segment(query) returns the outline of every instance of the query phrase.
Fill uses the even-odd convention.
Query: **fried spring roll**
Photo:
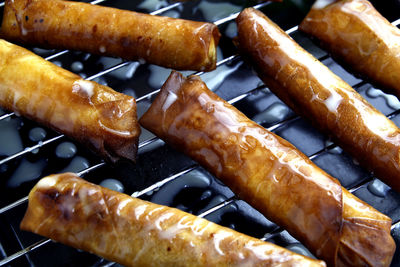
[[[326,266],[323,262],[302,256],[270,243],[245,235],[176,209],[151,203],[114,191],[87,182],[72,173],[60,174],[42,178],[29,194],[29,206],[21,225],[21,229],[33,232],[50,238],[54,240],[92,253],[127,266]]]
[[[358,265],[389,266],[395,249],[394,241],[390,235],[391,219],[377,211],[342,188],[338,181],[320,169],[290,143],[267,130],[249,119],[239,111],[209,90],[198,76],[183,77],[178,72],[173,72],[162,88],[160,93],[148,110],[140,120],[141,125],[151,131],[171,145],[193,158],[227,185],[240,197],[273,221],[283,227],[307,246],[311,251],[331,265],[352,264]]]
[[[124,158],[135,161],[140,130],[137,120],[135,98],[116,92],[110,88],[90,81],[85,81],[79,76],[61,68],[51,63],[23,48],[7,42],[0,40],[0,94],[0,106],[6,109],[36,121],[56,131],[64,134],[86,145],[91,149],[108,160],[114,162],[121,158]]]
[[[325,66],[302,48],[276,25],[260,12],[252,9],[246,9],[237,19],[238,27],[239,47],[243,55],[250,61],[260,77],[271,90],[275,94],[293,110],[308,119],[318,128],[331,137],[347,152],[359,161],[362,166],[371,171],[395,190],[400,191],[400,131],[394,123],[378,111],[350,86],[332,72]]]
[[[144,60],[149,63],[180,70],[195,70],[209,71],[216,68],[216,48],[220,35],[217,26],[211,23],[198,22],[144,14],[77,2],[38,0],[7,0],[4,12],[1,34],[7,40],[46,47],[80,50],[96,54],[119,57],[130,60]]]
[[[400,30],[388,22],[373,6],[369,1],[363,0],[328,1],[322,1],[318,0],[309,13],[300,25],[300,29],[320,41],[323,46],[338,59],[343,62],[360,75],[370,80],[378,86],[384,89],[400,98]]]

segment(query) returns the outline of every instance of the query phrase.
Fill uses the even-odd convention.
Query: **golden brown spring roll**
[[[96,54],[119,57],[130,60],[144,60],[149,63],[180,70],[188,70],[209,71],[216,68],[216,48],[220,35],[217,26],[211,23],[198,22],[144,14],[77,2],[38,0],[7,0],[6,2],[1,30],[1,35],[7,40],[46,47],[80,50]]]
[[[384,89],[400,98],[400,30],[388,22],[373,6],[369,1],[363,0],[328,1],[322,1],[318,0],[315,4],[305,19],[300,25],[300,29],[320,41],[322,45],[336,58],[343,62],[358,74],[371,81],[383,89]]]
[[[124,158],[135,161],[140,130],[137,120],[135,98],[116,92],[110,88],[90,81],[85,81],[79,76],[61,68],[51,63],[23,48],[2,40],[0,40],[0,92],[0,107],[9,110],[33,120],[68,136],[86,145],[91,149],[108,160],[114,162],[121,158]]]
[[[260,77],[271,90],[275,94],[293,110],[308,119],[318,128],[331,137],[347,152],[357,159],[360,164],[372,172],[396,190],[400,192],[400,131],[394,123],[378,111],[350,86],[332,72],[325,66],[302,48],[276,25],[260,12],[252,9],[247,9],[237,18],[239,47],[243,55],[250,61]]]
[[[323,262],[299,255],[273,244],[262,241],[218,225],[180,210],[147,202],[85,181],[72,173],[47,176],[40,180],[30,193],[28,209],[21,224],[21,228],[50,238],[54,240],[98,255],[107,259],[129,266],[326,266]]]
[[[141,125],[151,131],[171,145],[193,158],[227,185],[240,197],[273,221],[283,227],[308,247],[316,256],[325,260],[330,265],[356,265],[389,266],[395,249],[394,241],[390,235],[391,219],[377,211],[342,188],[338,181],[320,169],[292,145],[254,122],[208,89],[198,76],[185,77],[174,71],[149,109],[140,120]]]

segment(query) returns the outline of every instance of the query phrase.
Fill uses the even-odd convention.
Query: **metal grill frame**
[[[133,193],[132,197],[139,197],[147,193],[157,189],[181,176],[190,172],[198,168],[199,164],[193,164],[188,167],[155,183],[145,189]],[[61,134],[52,138],[39,142],[35,145],[26,148],[19,152],[0,160],[0,165],[7,163],[33,151],[61,139],[66,138]],[[19,251],[0,260],[0,266],[3,266],[24,255],[49,243],[50,239],[45,238],[31,245],[30,245]],[[124,61],[111,67],[105,69],[85,79],[87,80],[93,80],[111,72],[133,63],[129,61]],[[197,216],[204,217],[238,200],[237,196],[233,196],[205,211]],[[266,85],[261,85],[229,100],[229,104],[234,104],[266,88]],[[0,215],[5,213],[27,202],[29,197],[27,196],[0,208]],[[274,131],[285,125],[298,119],[300,117],[295,115],[266,128],[270,131]],[[153,15],[159,15],[165,12],[185,4],[185,2],[176,2],[167,6],[150,13]],[[104,161],[99,162],[85,169],[78,173],[79,177],[107,165]],[[278,226],[272,231],[267,233],[259,239],[267,241],[285,230]],[[238,12],[213,22],[218,26],[232,21],[238,16]],[[347,189],[352,193],[372,180],[372,175],[359,181],[357,185]],[[336,144],[331,144],[309,156],[311,160],[317,157],[323,153],[336,147]],[[240,55],[234,55],[223,59],[217,63],[217,68],[235,60],[240,59]],[[159,88],[136,99],[137,103],[149,99],[160,91]],[[139,150],[146,146],[158,141],[159,137],[154,137],[140,143],[138,147]],[[69,50],[64,50],[44,58],[47,60],[51,60],[70,52]],[[11,112],[0,116],[0,121],[15,116],[15,113]],[[286,33],[290,35],[298,31],[298,25],[287,30]],[[390,119],[399,114],[400,114],[400,108],[386,116]],[[362,81],[352,86],[356,90],[368,82]],[[272,2],[267,2],[252,6],[257,9],[264,7]],[[100,4],[109,0],[96,0],[89,3]],[[400,220],[392,223],[392,230],[400,224]],[[400,26],[400,18],[391,23],[396,26]],[[317,59],[322,61],[330,57],[326,55]],[[102,266],[110,266],[114,263],[108,262]],[[196,72],[195,75],[203,75],[205,72]],[[0,2],[0,8],[4,6],[4,2]]]

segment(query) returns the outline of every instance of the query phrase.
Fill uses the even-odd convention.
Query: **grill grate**
[[[86,253],[80,252],[29,233],[20,232],[17,227],[25,209],[29,190],[39,177],[66,169],[77,172],[90,181],[98,183],[107,178],[117,179],[125,185],[125,192],[134,192],[132,196],[179,208],[253,236],[269,241],[307,255],[312,255],[283,229],[275,225],[239,199],[227,188],[192,161],[163,145],[163,142],[146,131],[142,134],[139,145],[139,156],[137,166],[126,163],[111,167],[78,145],[69,145],[76,150],[72,157],[50,158],[59,146],[71,142],[65,137],[47,130],[49,138],[36,141],[22,140],[22,150],[6,153],[0,157],[0,173],[3,186],[0,199],[0,223],[3,228],[0,232],[0,265],[22,266],[45,265],[64,265],[110,266],[114,264]],[[294,114],[275,97],[268,90],[241,60],[230,43],[235,18],[242,7],[235,2],[203,1],[187,2],[145,1],[133,4],[128,1],[117,1],[97,0],[90,3],[108,5],[126,9],[145,11],[155,7],[154,15],[158,14],[212,21],[219,26],[223,36],[220,47],[219,55],[223,55],[217,63],[217,70],[210,73],[198,72],[211,88],[255,120],[259,119],[262,125],[293,143],[318,165],[340,180],[347,189],[393,219],[392,233],[397,244],[400,245],[400,211],[400,195],[363,170],[335,145],[327,140],[300,118]],[[136,96],[139,114],[146,109],[160,89],[155,89],[164,82],[170,71],[159,67],[143,65],[139,63],[98,57],[78,52],[45,50],[32,48],[47,60],[70,68],[87,79],[105,83],[115,89]],[[400,103],[396,100],[347,73],[332,61],[330,57],[298,32],[297,24],[303,15],[291,15],[299,12],[295,5],[287,1],[283,3],[262,3],[253,6],[264,11],[283,28],[292,26],[287,32],[352,86],[398,125],[400,124]],[[19,136],[23,139],[29,129],[40,126],[18,117],[13,113],[0,113],[0,127],[22,121],[23,125],[17,126]],[[31,181],[12,183],[23,166],[33,166],[39,162],[45,162]],[[88,69],[72,67],[77,58],[84,62],[86,57]],[[393,264],[400,264],[400,256],[397,252]],[[130,78],[118,77],[129,72]],[[207,19],[213,12],[216,19]],[[398,27],[400,18],[392,23]],[[71,164],[77,159],[79,164]],[[185,75],[194,74],[186,71]],[[146,90],[139,90],[142,85]],[[5,132],[3,127],[0,134]],[[209,8],[214,7],[217,12]]]

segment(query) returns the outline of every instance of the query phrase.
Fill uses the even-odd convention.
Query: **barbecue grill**
[[[122,162],[115,165],[105,163],[102,159],[68,138],[9,111],[0,111],[0,266],[114,266],[118,265],[88,253],[74,249],[33,234],[19,230],[19,225],[27,206],[27,195],[39,178],[49,174],[69,171],[78,173],[87,180],[153,202],[178,208],[249,235],[271,242],[308,256],[314,257],[307,249],[287,232],[270,221],[246,203],[234,195],[232,191],[193,161],[170,147],[143,128],[140,139],[137,164]],[[164,0],[125,1],[121,0],[98,0],[91,3],[154,14],[216,23],[223,35],[219,45],[217,69],[208,73],[197,73],[207,83],[208,87],[254,120],[292,143],[324,170],[340,180],[341,184],[358,197],[393,219],[392,234],[399,248],[400,240],[400,195],[364,169],[339,147],[294,113],[274,95],[267,88],[240,57],[231,40],[236,34],[235,18],[244,7],[252,6],[263,11],[306,49],[347,82],[381,112],[400,125],[400,102],[393,96],[387,94],[347,72],[326,53],[296,29],[313,1],[286,0],[282,3],[265,2],[261,3],[236,0],[224,1],[209,0],[176,2]],[[107,85],[120,92],[134,96],[137,100],[139,117],[145,112],[171,71],[157,66],[111,58],[97,56],[77,51],[48,50],[32,47],[27,48],[50,61],[80,75],[86,79]],[[396,26],[400,24],[400,3],[394,0],[380,3],[376,6],[383,15]],[[400,266],[400,252],[396,251],[392,266]],[[0,2],[0,11],[2,14],[4,4]],[[186,70],[185,75],[195,74]]]

